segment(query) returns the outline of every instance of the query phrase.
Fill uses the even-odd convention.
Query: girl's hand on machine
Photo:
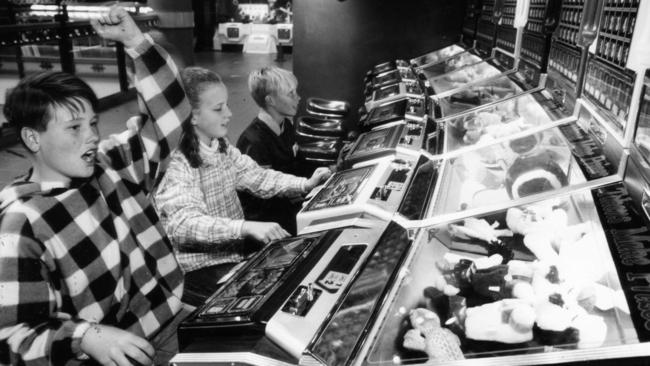
[[[249,237],[266,244],[274,240],[278,240],[290,236],[288,232],[283,229],[279,224],[272,222],[244,221],[242,228],[242,236]]]
[[[311,191],[315,187],[326,180],[332,175],[332,171],[326,167],[318,167],[314,172],[307,182],[305,187],[307,191]]]

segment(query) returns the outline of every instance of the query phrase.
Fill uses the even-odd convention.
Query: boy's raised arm
[[[151,121],[145,121],[119,135],[111,136],[112,142],[106,145],[111,147],[104,152],[113,167],[118,170],[123,170],[138,183],[145,183],[148,190],[164,171],[164,167],[172,150],[177,146],[180,136],[182,122],[190,118],[191,110],[183,89],[178,69],[171,56],[163,49],[155,44],[149,36],[142,33],[128,13],[122,8],[113,6],[106,16],[91,22],[100,37],[124,43],[128,55],[133,58],[136,72],[136,79],[135,83],[138,93],[145,105],[145,112]]]

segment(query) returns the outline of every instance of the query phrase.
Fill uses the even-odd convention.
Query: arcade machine
[[[569,185],[584,184],[609,175],[625,162],[625,154],[618,153],[629,145],[629,138],[625,140],[621,129],[618,133],[610,127],[619,120],[622,111],[636,111],[640,94],[631,97],[632,86],[614,89],[600,88],[601,100],[608,100],[598,108],[587,98],[576,99],[582,89],[579,74],[567,79],[556,68],[568,54],[562,51],[563,41],[557,39],[552,42],[550,57],[547,88],[504,101],[483,109],[444,120],[444,149],[438,191],[445,192],[432,205],[431,215],[437,216],[449,212],[493,204],[508,199],[514,199],[538,190],[542,186],[546,189],[556,189]],[[611,8],[603,2],[592,1],[584,5],[583,28],[576,38],[589,37],[598,26],[602,10]],[[640,69],[649,63],[650,56],[642,45],[627,51],[635,61],[633,68]],[[632,19],[645,19],[650,13],[639,11],[639,5],[628,4],[625,14]],[[648,29],[641,28],[628,31],[632,40],[647,40],[650,34]],[[603,150],[607,160],[596,162],[591,155],[597,150]],[[583,47],[583,62],[577,64],[586,65],[587,48]],[[620,103],[624,98],[628,103],[623,108]],[[593,72],[580,67],[586,75]],[[593,56],[588,62],[597,62]],[[585,94],[588,86],[585,82],[584,88]],[[619,103],[612,103],[617,97]],[[576,7],[573,11],[583,10]]]
[[[463,21],[463,25],[459,42],[449,46],[433,51],[421,56],[411,59],[409,63],[401,59],[381,63],[374,66],[366,73],[366,82],[370,80],[373,76],[396,69],[398,65],[401,66],[406,66],[410,65],[416,67],[426,64],[436,63],[460,53],[473,48],[475,41],[478,20],[481,12],[481,0],[471,0],[466,2],[465,15]]]
[[[635,101],[639,99],[642,92],[645,70],[650,53],[648,42],[650,38],[650,5],[638,0],[624,2],[605,0],[602,6],[600,23],[596,40],[587,57],[587,65],[584,80],[583,98],[588,105],[605,117],[608,122],[605,126],[609,133],[626,141],[632,141],[633,128],[627,128],[634,125],[634,117],[638,113],[635,109],[638,105]]]
[[[508,140],[510,136],[546,128],[551,124],[558,126],[577,119],[585,121],[584,125],[586,129],[592,130],[603,140],[610,138],[618,139],[620,145],[627,146],[631,139],[629,130],[623,130],[623,126],[632,124],[625,120],[635,115],[642,84],[642,72],[650,54],[642,43],[650,37],[649,27],[625,30],[629,34],[627,47],[620,46],[622,54],[628,54],[631,61],[627,63],[627,67],[616,67],[611,63],[605,63],[596,55],[590,54],[588,60],[585,52],[585,62],[589,62],[583,89],[579,85],[578,73],[570,71],[569,67],[580,67],[580,55],[569,51],[564,38],[566,26],[561,20],[556,39],[552,43],[545,89],[520,96],[454,117],[437,120],[444,124],[444,145],[443,149],[448,156],[458,155],[482,145]],[[645,22],[650,13],[639,11],[638,4],[626,8],[625,15],[631,19],[627,25],[632,27],[637,17]],[[605,19],[609,9],[621,9],[600,3],[600,7],[605,9],[601,19]],[[538,78],[540,73],[533,64],[529,64],[530,75],[536,75],[532,79]],[[600,32],[597,45],[607,40],[608,33]],[[598,74],[603,80],[595,78],[594,70],[601,70],[606,67],[608,72]],[[630,77],[612,80],[608,75],[620,75],[624,73]],[[584,91],[585,98],[580,98],[576,104],[577,90]],[[568,7],[572,12],[581,11],[579,7]],[[522,63],[528,62],[527,58],[522,57]],[[591,123],[597,118],[601,123]]]
[[[216,365],[244,364],[264,366],[273,365],[296,365],[311,354],[331,353],[342,354],[335,348],[329,348],[329,340],[341,337],[345,339],[342,345],[356,343],[380,306],[412,241],[407,231],[393,223],[374,221],[363,227],[340,227],[326,231],[311,232],[271,243],[252,259],[179,326],[178,334],[181,352],[170,361],[176,366],[205,364]]]
[[[500,21],[503,0],[483,0],[481,6],[480,14],[477,21],[474,43],[474,47],[468,49],[457,53],[450,57],[443,53],[443,57],[438,57],[438,52],[428,54],[412,59],[410,62],[423,73],[426,78],[430,79],[438,76],[482,61],[490,56],[495,43],[497,29],[496,24]]]
[[[560,16],[561,0],[540,1],[517,3],[515,8],[514,2],[506,2],[503,7],[502,21],[497,27],[496,47],[493,51],[493,57],[485,61],[433,78],[429,80],[437,98],[442,98],[447,95],[455,94],[458,90],[478,83],[495,87],[518,89],[530,89],[538,86],[543,79],[528,83],[522,75],[534,75],[534,70],[529,70],[530,66],[545,73],[552,34],[557,25]],[[518,85],[509,79],[517,76],[521,81]],[[522,60],[521,54],[526,55]]]
[[[513,88],[502,88],[478,84],[443,98],[434,98],[441,117],[435,118],[436,122],[444,126],[445,134],[445,151],[456,150],[468,145],[487,142],[532,128],[537,128],[547,123],[564,123],[567,118],[575,118],[576,103],[577,76],[586,65],[580,63],[581,56],[578,51],[577,34],[565,39],[566,29],[583,29],[596,20],[590,19],[598,15],[592,12],[590,16],[582,16],[583,8],[563,0],[562,14],[569,10],[578,15],[572,16],[570,20],[582,18],[581,28],[574,24],[567,23],[567,17],[563,15],[560,19],[550,44],[548,56],[540,58],[529,56],[537,54],[534,50],[542,48],[541,39],[530,36],[524,37],[519,69],[508,81],[523,85],[527,92],[520,92]],[[586,53],[587,43],[581,49]]]
[[[365,110],[368,111],[380,103],[405,96],[421,95],[429,92],[429,83],[423,83],[427,78],[423,75],[419,75],[419,82],[414,82],[407,79],[403,82],[398,81],[393,83],[382,83],[381,78],[374,80],[381,74],[386,74],[396,76],[394,70],[399,68],[416,67],[425,64],[430,64],[441,61],[454,55],[472,48],[474,44],[478,18],[480,14],[480,0],[467,1],[460,42],[426,54],[407,62],[400,59],[379,64],[376,65],[366,73],[364,84],[365,86]]]
[[[647,144],[650,128],[650,73],[645,73],[642,98],[631,102],[637,104],[638,118],[626,127],[634,129],[634,143],[630,146],[626,164],[619,165],[612,181],[601,181],[589,186],[578,187],[526,200],[505,201],[481,212],[446,221],[439,217],[428,225],[412,225],[412,229],[421,228],[396,285],[391,291],[386,304],[353,365],[429,364],[433,362],[447,362],[461,365],[468,361],[483,365],[531,365],[585,362],[592,364],[645,364],[650,354],[650,334],[647,327],[650,261],[648,254],[650,247],[650,151]],[[606,160],[607,148],[591,150],[592,161]],[[589,133],[597,144],[599,136]]]
[[[577,183],[531,196],[514,195],[512,164],[505,176],[505,184],[511,194],[500,198],[493,191],[482,197],[472,195],[478,205],[451,212],[434,211],[427,219],[409,224],[398,221],[404,228],[421,229],[396,287],[391,290],[389,303],[381,312],[354,365],[418,364],[470,360],[481,365],[528,364],[533,365],[583,361],[611,364],[613,359],[628,358],[619,362],[643,364],[650,354],[646,308],[649,262],[647,255],[649,226],[650,156],[647,144],[650,122],[650,73],[646,73],[641,89],[644,95],[631,99],[625,110],[638,111],[623,131],[636,128],[633,145],[613,135],[606,126],[616,123],[611,103],[607,113],[602,113],[585,100],[578,100],[574,119],[543,131],[556,134],[550,140],[538,139],[537,149],[558,148],[560,139],[568,145],[572,161],[568,170]],[[618,6],[616,11],[639,19],[650,10],[649,3]],[[477,167],[489,177],[491,166],[484,161],[488,153],[475,151],[482,164],[453,168],[476,174]],[[543,173],[524,183],[533,183],[541,177],[545,183],[557,178],[558,169],[549,169],[548,164],[535,164]],[[515,154],[522,146],[515,137],[505,146],[498,144],[490,148],[509,147]],[[559,167],[567,152],[554,150],[555,161]],[[636,66],[648,68],[650,61],[638,56]],[[454,183],[440,189],[451,197]],[[515,160],[526,160],[533,157],[520,155]],[[613,4],[606,4],[604,9],[613,9]],[[636,48],[628,52],[635,57]],[[459,202],[445,197],[443,201]]]
[[[522,59],[524,64],[516,73],[501,77],[496,80],[474,83],[451,94],[442,97],[432,96],[436,106],[437,120],[479,109],[485,106],[489,105],[524,94],[538,91],[545,85],[539,82],[544,65],[537,67],[534,61],[535,50],[540,48],[539,40],[531,37],[527,37],[522,45]],[[591,23],[598,21],[592,12],[582,17],[583,9],[579,5],[574,11],[576,15],[568,20],[573,21],[577,19],[579,27],[571,23],[566,23],[566,18],[561,18],[553,37],[550,48],[550,58],[563,58],[576,61],[571,65],[554,65],[560,67],[561,71],[573,75],[568,75],[572,82],[578,82],[572,79],[579,73],[576,68],[580,65],[580,53],[574,50],[582,48],[584,54],[594,38],[589,36],[584,39],[574,36],[569,40],[563,38],[567,27],[571,29],[583,29]],[[575,5],[565,0],[563,4],[562,13],[571,9]],[[553,30],[549,25],[547,31]],[[550,60],[548,65],[553,66]],[[589,0],[586,4],[592,4]]]
[[[394,61],[397,66],[391,70],[373,74],[371,69],[366,77],[365,92],[365,105],[360,108],[360,120],[358,124],[362,131],[366,131],[381,125],[392,123],[399,120],[407,120],[417,124],[425,126],[428,119],[428,109],[431,102],[429,98],[430,88],[424,78],[417,75],[417,71],[404,61],[398,60]],[[378,65],[374,69],[382,66]]]
[[[380,220],[389,221],[396,211],[409,210],[410,214],[420,217],[424,214],[428,201],[422,197],[413,197],[414,192],[423,188],[421,186],[431,187],[436,183],[431,181],[431,176],[424,176],[415,173],[428,164],[431,160],[421,155],[418,151],[403,149],[396,150],[389,147],[390,139],[395,137],[393,129],[383,129],[367,141],[366,147],[362,146],[355,150],[355,156],[359,161],[350,168],[336,172],[328,180],[303,206],[297,215],[297,229],[299,233],[311,230],[327,229],[340,226],[342,222],[356,221],[359,225],[368,220]],[[411,211],[411,203],[419,200],[416,211]]]
[[[537,13],[538,8],[530,8],[529,0],[506,0],[502,6],[501,17],[496,27],[495,47],[491,50],[491,56],[485,60],[453,70],[437,76],[429,76],[428,80],[432,87],[434,94],[441,96],[452,94],[454,90],[481,81],[489,81],[515,72],[520,53],[523,30],[530,12],[539,17]],[[543,10],[541,16],[543,20],[545,15]]]
[[[423,95],[428,95],[433,92],[427,80],[427,71],[436,70],[441,70],[445,72],[451,70],[447,64],[460,68],[464,65],[480,62],[481,58],[477,54],[481,52],[489,53],[493,46],[490,42],[482,42],[481,45],[486,48],[483,52],[474,47],[468,48],[470,44],[475,44],[475,39],[478,31],[479,15],[483,11],[490,13],[488,19],[491,19],[494,0],[489,0],[482,6],[484,10],[478,10],[479,5],[477,1],[468,1],[461,38],[463,45],[456,44],[429,53],[414,59],[409,62],[401,59],[382,63],[375,66],[367,72],[364,78],[364,87],[365,105],[361,115],[366,115],[368,111],[378,106],[383,105],[394,99],[403,99],[410,98],[416,101]],[[487,37],[493,41],[495,34],[488,32]]]
[[[458,43],[448,46],[408,60],[415,67],[435,64],[443,61],[460,53],[474,48],[478,23],[481,14],[482,4],[482,0],[466,1],[465,18],[464,16],[460,40]]]
[[[440,119],[440,123],[428,123],[429,128],[424,140],[424,144],[420,145],[421,139],[403,136],[394,143],[401,147],[410,148],[422,148],[434,155],[442,153],[459,153],[465,150],[474,149],[484,144],[506,139],[510,135],[520,133],[526,129],[535,128],[550,121],[550,117],[536,101],[535,96],[522,95],[521,97],[510,102],[498,103],[493,107],[471,114],[465,114],[458,118]],[[536,2],[530,5],[526,27],[523,31],[521,51],[523,55],[519,63],[518,71],[515,75],[526,89],[532,88],[544,82],[542,75],[546,73],[552,30],[557,26],[561,2],[556,0],[545,2]],[[385,101],[372,109],[368,117],[359,123],[366,128],[376,129],[394,121],[401,121],[400,108],[406,109],[405,102]],[[357,144],[363,146],[369,141],[375,141],[374,137],[383,133],[370,131],[367,136],[362,135]],[[513,4],[505,4],[503,9],[511,9]],[[507,34],[507,28],[500,29],[500,34]],[[502,42],[508,37],[499,37],[496,42]],[[500,77],[512,83],[506,74]],[[509,58],[508,64],[513,64],[515,58]],[[515,20],[504,14],[504,19]],[[410,132],[417,131],[417,128],[410,128]],[[445,134],[441,133],[440,129],[445,129]],[[507,10],[507,14],[515,10]],[[503,48],[508,46],[503,42]],[[399,127],[390,127],[396,130]],[[433,106],[428,106],[430,111]],[[511,53],[515,53],[513,48]]]

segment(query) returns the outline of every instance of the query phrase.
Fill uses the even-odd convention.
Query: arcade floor
[[[257,114],[258,110],[248,91],[247,80],[248,73],[254,69],[267,65],[273,65],[292,70],[292,57],[291,53],[285,54],[285,60],[281,62],[274,61],[275,54],[252,54],[237,52],[222,52],[217,51],[195,53],[195,65],[204,67],[216,71],[223,79],[229,90],[229,105],[233,115],[230,123],[228,135],[229,140],[235,143],[241,133]],[[19,143],[5,143],[0,146],[0,189],[17,177],[24,174],[29,166],[24,149]],[[104,111],[100,115],[100,136],[107,136],[112,133],[121,132],[124,128],[124,123],[129,117],[137,112],[137,106],[134,100]],[[0,94],[3,98],[0,102],[0,110],[4,101],[5,90],[1,90]],[[4,85],[17,82],[5,78]],[[0,86],[4,84],[0,82]]]

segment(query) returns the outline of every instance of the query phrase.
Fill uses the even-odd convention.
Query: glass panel
[[[493,204],[504,203],[510,200],[542,192],[558,189],[569,184],[585,180],[579,170],[574,168],[575,163],[569,147],[557,129],[549,129],[541,132],[471,151],[450,159],[445,164],[439,190],[445,194],[440,194],[434,206],[434,214],[446,213]]]
[[[601,223],[590,192],[576,192],[570,196],[543,201],[532,205],[517,207],[430,228],[420,235],[416,250],[378,331],[365,360],[366,365],[379,365],[423,363],[435,359],[443,361],[464,358],[483,358],[510,355],[531,355],[567,349],[583,349],[635,343],[639,342]]]
[[[502,76],[495,79],[477,83],[461,90],[449,96],[442,98],[438,101],[440,105],[443,117],[459,114],[486,104],[500,101],[506,98],[513,96],[522,92],[521,88],[507,76]]]
[[[471,65],[482,61],[482,59],[474,54],[467,51],[458,54],[452,57],[441,62],[436,63],[426,66],[422,67],[421,70],[425,76],[429,79],[439,76],[444,74],[461,68],[465,66]]]
[[[426,54],[413,59],[411,59],[411,63],[417,66],[421,66],[428,65],[442,61],[450,57],[460,53],[464,51],[464,49],[457,45],[451,45],[444,48]]]
[[[644,93],[640,105],[635,140],[635,144],[646,161],[650,163],[650,71],[647,71],[644,80]]]
[[[500,74],[502,72],[487,62],[479,62],[479,63],[456,70],[447,73],[438,77],[433,78],[429,80],[433,88],[435,93],[441,93],[453,89],[461,87],[465,84]]]
[[[479,111],[468,113],[449,120],[445,122],[446,153],[468,147],[476,147],[490,143],[501,138],[552,122],[558,119],[550,117],[540,103],[546,102],[545,98],[537,92],[532,94],[525,94]]]

